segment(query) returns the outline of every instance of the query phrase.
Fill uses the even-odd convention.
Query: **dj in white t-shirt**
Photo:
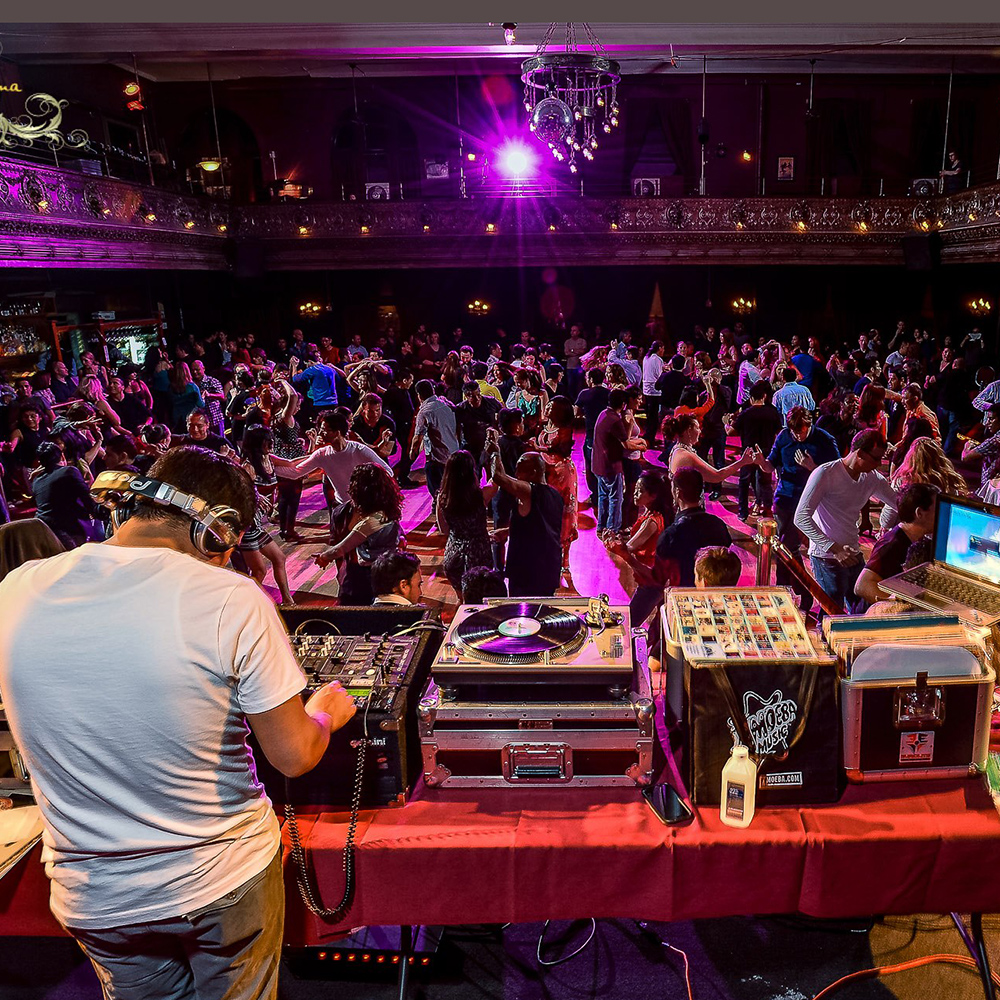
[[[24,565],[0,582],[0,688],[10,724],[25,760],[44,821],[43,858],[50,879],[52,912],[80,941],[103,975],[122,986],[163,966],[163,954],[143,954],[144,943],[121,946],[122,929],[151,924],[171,929],[186,914],[234,916],[220,903],[272,868],[277,872],[279,912],[256,914],[263,928],[278,926],[275,950],[281,941],[279,829],[246,743],[248,720],[270,761],[286,774],[296,775],[316,765],[327,747],[330,731],[344,724],[354,712],[353,702],[339,686],[323,688],[304,705],[300,696],[305,684],[274,606],[252,580],[222,568],[230,553],[202,553],[195,547],[188,519],[178,511],[140,504],[111,540]],[[238,467],[200,448],[169,450],[152,468],[150,476],[234,509],[244,526],[253,520],[253,485]],[[213,996],[220,976],[194,945],[186,976],[215,978],[216,986],[197,987],[196,996]],[[276,989],[277,957],[269,963],[255,955],[262,969],[272,967]],[[114,948],[127,954],[127,968],[115,964]],[[266,983],[259,996],[274,994]]]

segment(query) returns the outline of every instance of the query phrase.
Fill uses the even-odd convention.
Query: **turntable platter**
[[[474,612],[459,624],[453,635],[454,644],[476,657],[499,663],[526,663],[542,659],[545,655],[554,656],[567,655],[585,640],[588,631],[581,617],[566,610],[548,605],[523,602],[514,602]]]

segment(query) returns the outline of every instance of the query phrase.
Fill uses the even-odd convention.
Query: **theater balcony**
[[[799,264],[904,265],[909,256],[948,263],[992,263],[1000,249],[1000,183],[935,198],[820,198],[816,197],[682,198],[494,197],[416,201],[235,205],[0,156],[0,266],[237,271],[431,267],[608,264]]]

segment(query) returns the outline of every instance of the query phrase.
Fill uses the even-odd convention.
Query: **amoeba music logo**
[[[766,699],[751,690],[744,694],[744,712],[756,755],[764,755],[773,753],[780,748],[787,750],[789,735],[797,717],[798,707],[793,700],[783,697],[780,688]]]

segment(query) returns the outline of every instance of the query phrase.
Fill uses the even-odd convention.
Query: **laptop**
[[[977,500],[942,495],[938,498],[933,535],[933,557],[931,561],[879,582],[880,588],[890,594],[926,609],[957,615],[965,624],[977,627],[991,626],[1000,621],[1000,508]]]

